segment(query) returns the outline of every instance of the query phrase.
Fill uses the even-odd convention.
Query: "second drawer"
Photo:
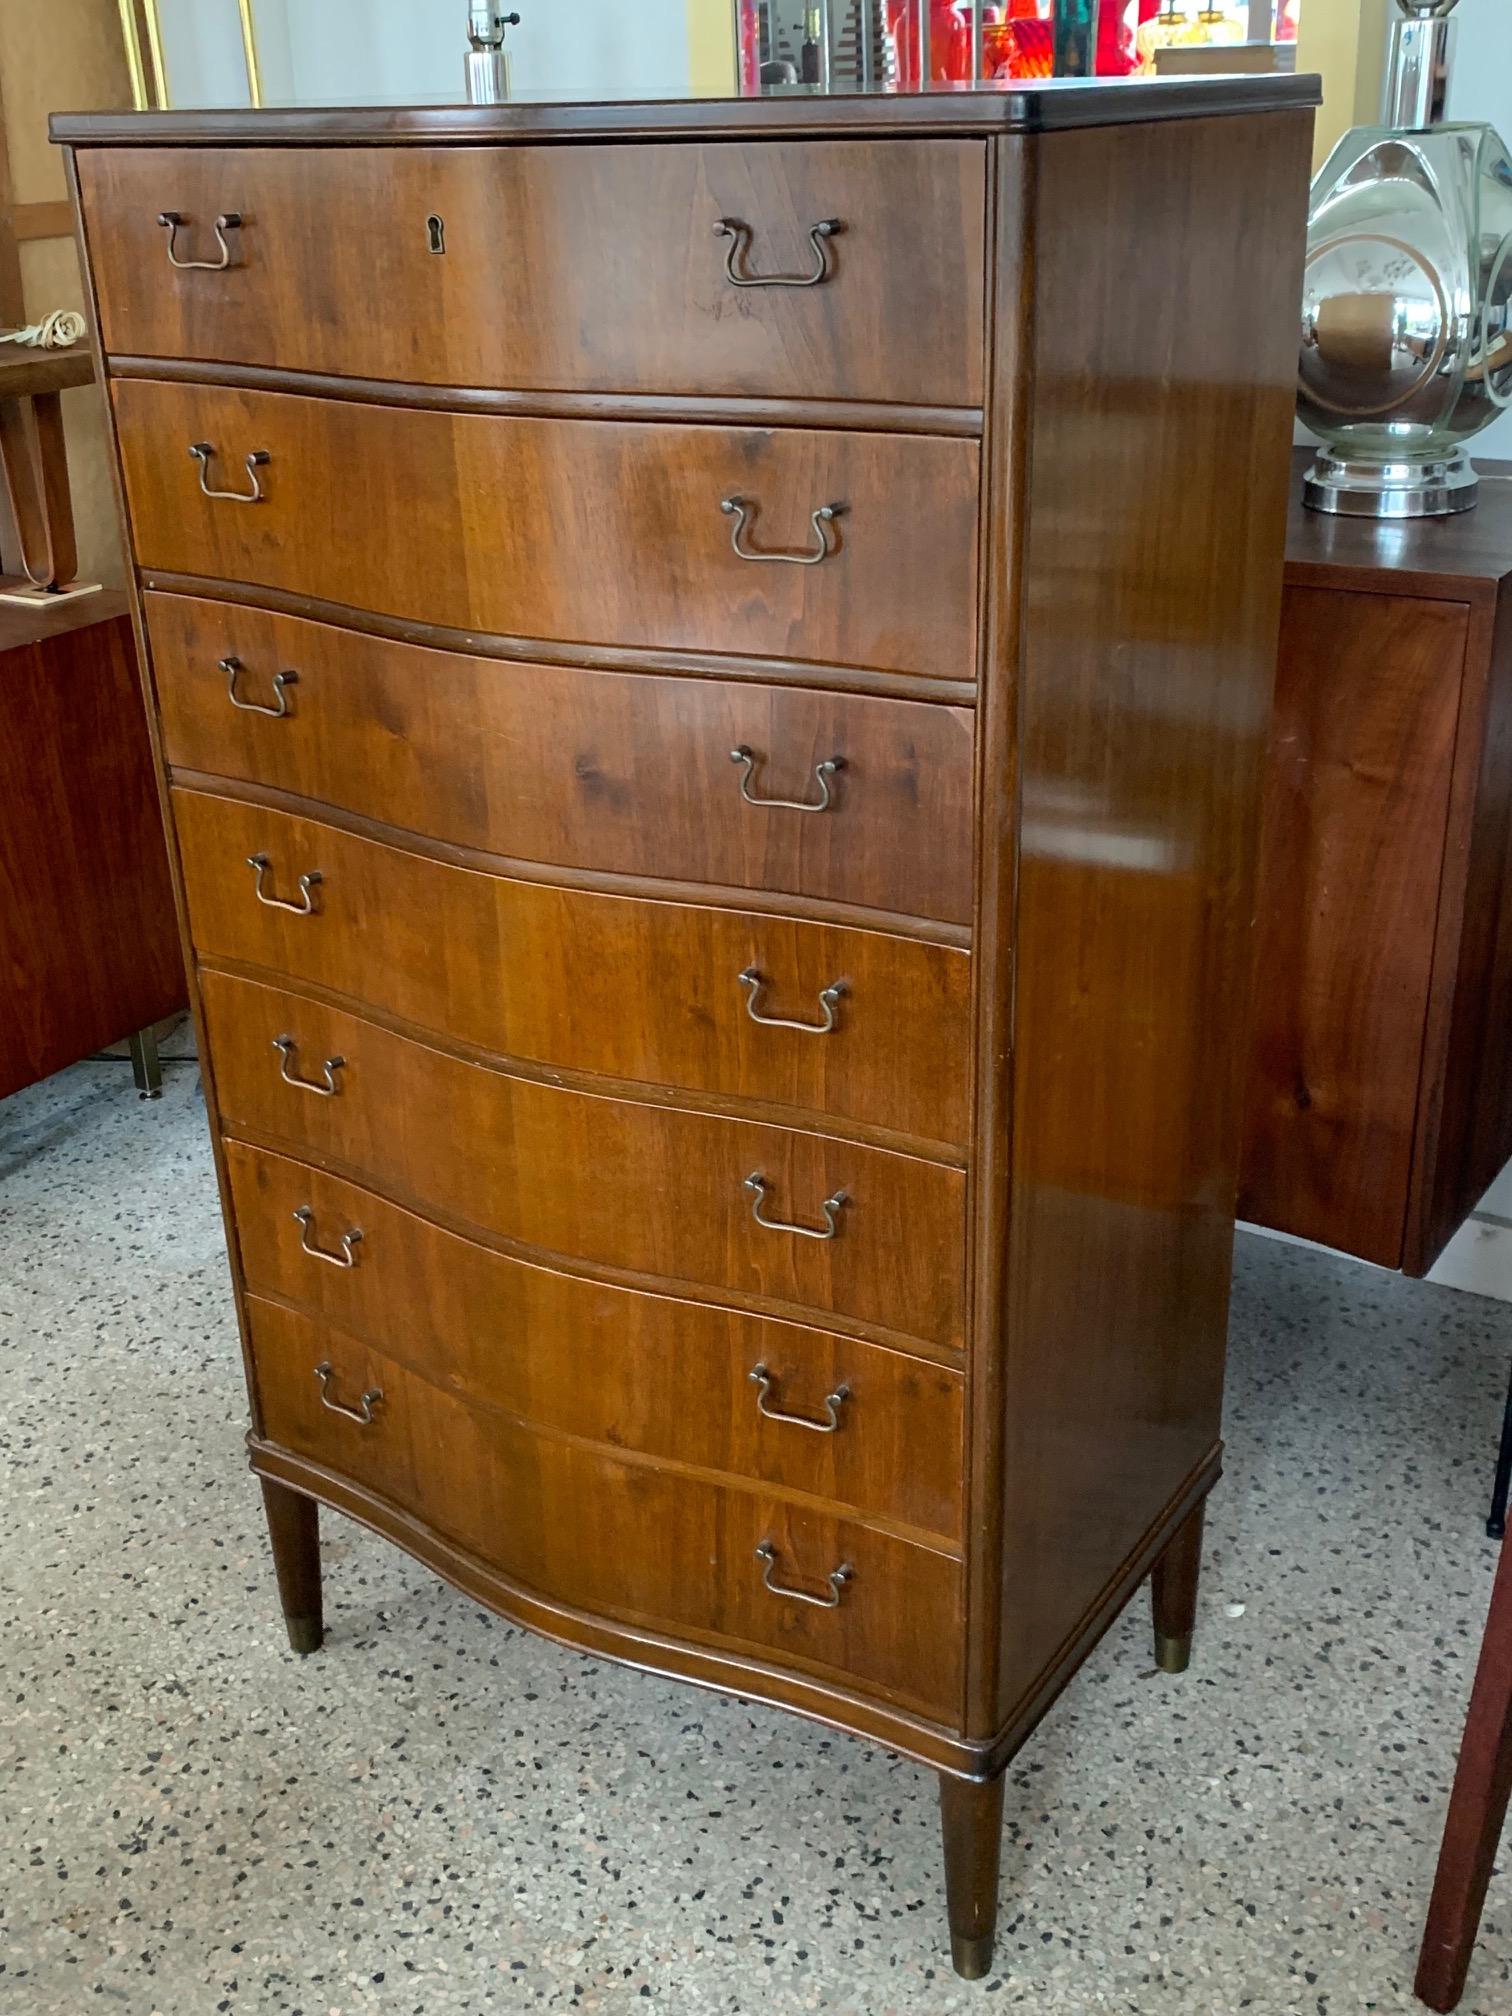
[[[965,951],[896,936],[737,910],[631,899],[492,875],[458,867],[258,804],[176,788],[173,798],[194,942],[201,957],[254,964],[338,992],[445,1035],[521,1060],[824,1112],[950,1145],[965,1140],[970,959]]]
[[[979,449],[974,440],[825,428],[683,425],[434,411],[205,385],[116,378],[111,393],[136,558],[141,568],[256,586],[420,624],[542,643],[787,661],[961,682],[976,677]]]
[[[298,1304],[346,1335],[363,1340],[460,1397],[590,1441],[803,1492],[863,1515],[910,1526],[950,1544],[961,1537],[962,1376],[953,1369],[838,1334],[575,1276],[500,1254],[307,1164],[232,1141],[227,1152],[241,1265],[249,1292]]]

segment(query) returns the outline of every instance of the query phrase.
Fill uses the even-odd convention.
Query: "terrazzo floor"
[[[1143,1602],[1110,1634],[1011,1772],[998,1973],[969,1987],[947,1970],[933,1780],[909,1763],[782,1715],[590,1662],[495,1621],[396,1552],[332,1516],[326,1526],[328,1649],[303,1662],[284,1651],[256,1490],[243,1465],[244,1399],[202,1107],[193,1065],[169,1066],[163,1101],[139,1105],[124,1067],[91,1063],[0,1106],[0,2009],[39,2015],[115,2009],[129,2016],[466,2016],[485,2011],[848,2012],[1258,2012],[1410,2011],[1413,1960],[1494,1562],[1480,1522],[1512,1332],[1506,1307],[1247,1236],[1238,1251],[1227,1476],[1213,1502],[1196,1666],[1179,1680],[1152,1671]],[[1512,2010],[1512,1869],[1496,1878],[1465,2004],[1473,2016]]]

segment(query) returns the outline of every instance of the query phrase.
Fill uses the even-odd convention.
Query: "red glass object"
[[[1015,80],[1030,80],[1053,77],[1054,70],[1053,21],[1035,16],[1025,16],[1005,24],[1012,39],[1012,50],[1007,75]]]
[[[1129,0],[1101,0],[1098,22],[1095,69],[1098,76],[1126,76],[1134,71],[1136,60],[1135,32],[1129,21]],[[1148,0],[1152,10],[1158,6],[1158,0]]]
[[[970,9],[958,0],[930,0],[929,27],[930,82],[970,82],[973,66],[973,33]],[[917,14],[914,0],[887,0],[886,25],[896,53],[897,84],[901,89],[918,88],[920,80],[920,57]]]
[[[753,97],[760,95],[760,0],[740,0],[739,15],[739,90],[741,95]]]
[[[984,76],[990,79],[1011,77],[1011,63],[1015,46],[1011,24],[1004,21],[984,23]]]

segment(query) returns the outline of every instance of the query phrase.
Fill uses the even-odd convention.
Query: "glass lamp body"
[[[1512,162],[1498,133],[1483,124],[1444,124],[1417,131],[1356,127],[1335,148],[1312,187],[1302,313],[1298,411],[1324,445],[1307,477],[1306,500],[1313,508],[1372,518],[1440,515],[1473,505],[1476,480],[1463,446],[1512,402]]]

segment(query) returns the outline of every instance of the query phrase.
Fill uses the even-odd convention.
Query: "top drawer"
[[[251,364],[436,385],[526,390],[783,397],[973,407],[982,405],[986,149],[978,141],[909,141],[417,148],[83,149],[77,164],[105,349],[114,353]],[[221,252],[214,227],[225,214],[239,216]],[[173,234],[158,221],[165,211],[183,219]],[[834,220],[839,231],[813,238],[813,227]]]

